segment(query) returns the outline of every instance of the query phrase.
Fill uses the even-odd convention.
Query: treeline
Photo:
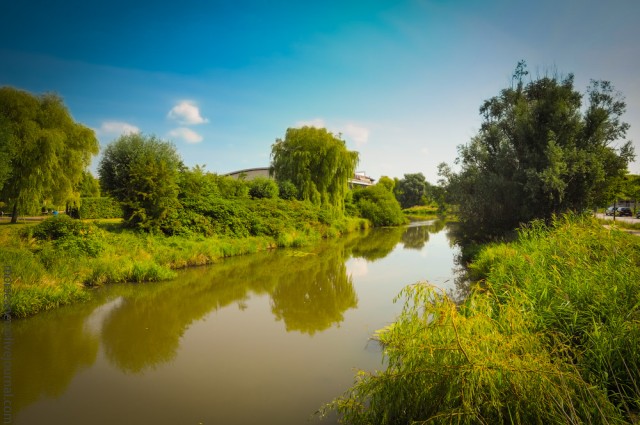
[[[504,89],[496,96],[485,101],[480,108],[482,123],[480,130],[468,144],[460,146],[457,161],[461,169],[455,173],[447,164],[441,164],[439,170],[445,186],[448,201],[457,205],[462,228],[468,238],[484,241],[502,237],[534,219],[542,219],[548,222],[556,215],[569,211],[579,212],[604,206],[628,192],[626,178],[628,164],[635,158],[632,143],[625,139],[629,125],[621,119],[627,107],[623,96],[607,81],[592,81],[584,96],[574,88],[574,76],[549,75],[526,81],[527,73],[525,62],[520,62],[514,73],[511,86]]]
[[[9,87],[1,87],[0,92],[0,210],[12,215],[12,222],[16,222],[19,215],[46,213],[63,205],[70,216],[77,218],[106,218],[122,216],[126,227],[149,232],[161,232],[168,235],[195,233],[209,235],[222,230],[231,231],[220,223],[230,214],[244,215],[246,208],[238,199],[276,199],[305,201],[320,208],[333,219],[339,219],[345,214],[366,216],[376,225],[396,225],[405,222],[394,199],[376,188],[365,195],[352,196],[347,181],[353,177],[359,153],[347,150],[344,140],[326,130],[309,127],[287,129],[285,139],[277,139],[271,150],[273,179],[259,179],[243,182],[204,171],[203,167],[186,168],[172,143],[151,135],[135,134],[125,135],[107,145],[98,168],[99,179],[94,178],[87,169],[92,157],[98,153],[98,142],[92,130],[74,121],[61,98],[53,94],[37,96]],[[115,206],[111,201],[91,199],[102,196],[113,198],[119,206]]]
[[[358,153],[348,151],[343,142],[324,129],[305,127],[301,129],[288,129],[286,139],[276,141],[273,148],[273,178],[257,178],[248,181],[206,172],[202,166],[186,168],[172,143],[150,136],[135,134],[122,136],[106,148],[98,169],[103,190],[121,204],[125,226],[139,230],[163,233],[167,235],[223,235],[241,237],[269,234],[274,237],[280,224],[278,214],[272,214],[270,220],[257,224],[261,217],[273,209],[255,201],[262,200],[281,200],[269,203],[284,211],[298,207],[284,206],[286,202],[305,202],[318,209],[322,221],[329,222],[342,219],[346,216],[365,217],[375,225],[398,225],[406,221],[392,193],[380,185],[351,192],[348,188],[348,178],[353,175]]]

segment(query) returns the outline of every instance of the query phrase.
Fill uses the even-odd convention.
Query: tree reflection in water
[[[185,272],[178,281],[138,285],[121,285],[120,294],[124,301],[108,315],[101,334],[107,358],[122,371],[137,373],[161,363],[169,362],[175,357],[181,337],[191,323],[202,318],[212,311],[235,303],[241,308],[252,294],[267,294],[271,297],[272,312],[277,320],[283,320],[288,331],[298,331],[312,335],[342,321],[344,310],[357,307],[357,298],[351,279],[346,273],[344,241],[336,240],[315,247],[316,253],[303,253],[286,250],[229,259],[211,267]]]
[[[343,248],[337,246],[332,249],[326,249],[319,255],[309,255],[297,258],[295,264],[291,264],[287,273],[280,275],[279,283],[271,294],[271,301],[272,311],[276,318],[284,321],[287,331],[298,331],[312,335],[342,321],[344,312],[349,309],[357,307],[357,298],[351,277],[347,275]]]
[[[20,410],[42,398],[49,397],[59,397],[64,393],[74,376],[81,370],[91,366],[95,361],[99,346],[99,338],[87,330],[84,324],[85,320],[96,307],[96,303],[85,303],[69,309],[65,308],[40,314],[32,318],[24,320],[16,320],[9,324],[3,324],[2,339],[4,340],[4,331],[11,327],[11,365],[10,376],[13,383],[12,412],[16,416]]]
[[[437,233],[445,227],[445,221],[441,220],[432,220],[427,222],[422,222],[412,223],[410,226],[406,227],[401,239],[403,244],[404,248],[409,249],[419,250],[423,249],[428,240],[431,233]]]
[[[43,397],[57,397],[63,394],[75,375],[95,362],[101,343],[107,360],[123,372],[137,374],[171,361],[176,357],[182,337],[191,324],[219,309],[235,305],[242,310],[250,307],[249,299],[256,295],[268,296],[274,320],[282,321],[287,331],[313,335],[341,323],[347,310],[358,308],[358,299],[351,276],[347,274],[346,260],[352,257],[372,262],[385,257],[401,242],[406,249],[420,249],[428,242],[430,233],[440,231],[445,224],[437,222],[423,227],[419,226],[379,229],[324,242],[305,251],[281,250],[225,260],[212,266],[182,271],[178,279],[169,282],[114,285],[98,290],[93,301],[43,314],[13,324],[14,352],[13,376],[15,384],[14,413]],[[99,333],[92,332],[85,323],[102,302],[119,299],[100,315]],[[455,236],[447,232],[451,244],[455,243]]]

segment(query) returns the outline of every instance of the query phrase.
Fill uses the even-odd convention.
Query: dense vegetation
[[[353,193],[353,201],[357,207],[360,216],[369,220],[375,226],[396,226],[408,222],[402,211],[399,204],[391,191],[383,184],[379,184],[362,189],[355,190]]]
[[[630,423],[640,410],[640,268],[640,239],[622,232],[605,229],[592,218],[571,216],[556,220],[548,228],[540,221],[522,229],[517,242],[490,246],[483,250],[472,269],[481,283],[459,307],[445,294],[426,283],[407,287],[399,296],[406,300],[404,309],[396,323],[378,332],[388,367],[379,373],[359,372],[353,388],[329,406],[341,413],[346,424],[460,423],[465,424],[488,423],[550,424],[583,423]]]
[[[484,121],[479,132],[467,145],[460,146],[458,161],[462,169],[456,174],[446,166],[441,167],[441,174],[448,182],[449,200],[459,206],[459,215],[464,231],[473,239],[489,239],[514,230],[518,225],[539,218],[549,221],[553,215],[571,210],[578,211],[604,205],[616,196],[626,172],[628,162],[634,158],[631,142],[624,142],[629,125],[621,120],[626,107],[624,100],[609,82],[593,81],[587,91],[587,106],[582,105],[583,96],[574,89],[574,79],[572,74],[562,78],[556,75],[537,78],[525,84],[526,68],[522,61],[515,72],[512,86],[502,90],[499,95],[485,101],[479,110]]]
[[[98,142],[92,130],[75,122],[59,97],[53,94],[37,96],[9,87],[0,87],[0,200],[9,207],[12,214],[12,222],[15,223],[19,214],[39,210],[43,203],[49,202],[59,206],[79,198],[78,190],[92,156],[98,153]]]
[[[86,197],[80,199],[79,216],[83,219],[100,219],[121,218],[123,217],[123,213],[121,205],[111,197]]]
[[[56,217],[22,231],[5,227],[1,237],[7,241],[0,253],[0,262],[15,265],[14,275],[19,276],[12,288],[10,308],[14,316],[21,317],[87,297],[86,288],[111,282],[160,280],[174,277],[172,269],[209,263],[221,257],[252,252],[273,247],[300,246],[374,224],[379,225],[399,224],[404,222],[398,203],[390,192],[381,187],[363,191],[355,203],[347,186],[357,161],[357,153],[347,151],[344,142],[322,128],[289,129],[285,140],[276,142],[273,149],[274,165],[280,180],[261,178],[247,181],[206,172],[203,166],[185,167],[173,144],[155,137],[137,133],[122,136],[107,146],[99,166],[100,183],[82,168],[70,187],[57,185],[32,192],[32,203],[42,202],[43,195],[63,193],[68,201],[73,193],[75,218],[100,218],[123,217],[115,222],[98,224],[72,220],[68,217]],[[297,176],[286,166],[298,162],[301,149],[305,149],[306,168],[311,174]],[[351,204],[350,214],[344,214],[345,198]],[[57,97],[42,99],[59,107]],[[37,99],[25,95],[27,100],[37,105]],[[101,188],[108,197],[98,197]],[[88,159],[90,151],[79,156]]]
[[[278,138],[273,145],[271,155],[272,161],[271,170],[276,180],[280,182],[288,181],[293,183],[297,189],[297,195],[299,200],[308,200],[317,205],[321,205],[338,214],[343,214],[345,196],[348,190],[348,179],[352,178],[359,158],[357,152],[347,150],[345,142],[325,129],[305,126],[301,128],[288,128],[284,140]]]
[[[216,198],[211,205],[202,206],[204,212],[216,218],[199,224],[204,229],[210,229],[212,233],[208,235],[186,231],[172,236],[143,232],[122,226],[120,220],[103,222],[86,222],[63,216],[48,219],[36,225],[12,226],[0,225],[0,263],[11,265],[13,275],[17,277],[12,286],[10,310],[14,317],[23,317],[90,297],[89,287],[110,283],[129,281],[139,282],[161,280],[174,277],[174,269],[211,263],[223,257],[245,254],[276,247],[289,247],[306,245],[327,237],[333,237],[368,226],[368,221],[357,218],[333,218],[323,210],[307,202],[265,198],[254,200],[247,198],[233,199]]]
[[[106,147],[99,165],[100,182],[105,192],[120,202],[124,215],[124,222],[129,226],[152,231],[160,229],[161,224],[178,206],[178,188],[179,168],[182,162],[173,144],[155,138],[137,133],[122,136]]]

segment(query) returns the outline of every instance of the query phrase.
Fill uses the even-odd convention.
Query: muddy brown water
[[[10,331],[12,339],[4,369],[5,385],[10,384],[12,423],[19,425],[44,424],[56,425],[173,424],[214,425],[337,423],[333,416],[319,422],[313,413],[352,385],[355,369],[383,369],[381,349],[369,339],[374,331],[391,323],[400,311],[402,302],[392,302],[403,286],[425,279],[447,290],[454,290],[454,257],[458,251],[451,238],[450,227],[438,222],[422,222],[403,228],[377,229],[302,249],[284,249],[225,260],[211,266],[182,271],[173,282],[113,285],[97,290],[91,302],[63,308],[4,326],[3,337]]]

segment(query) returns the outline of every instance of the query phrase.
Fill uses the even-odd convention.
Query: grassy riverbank
[[[389,424],[425,421],[432,423],[550,423],[637,423],[640,409],[640,238],[615,229],[606,229],[591,217],[568,217],[559,219],[549,227],[536,223],[522,230],[516,242],[485,247],[472,266],[474,275],[479,281],[471,296],[458,307],[447,296],[425,283],[408,287],[401,295],[407,302],[397,322],[378,333],[388,364],[386,371],[376,373],[360,372],[354,386],[330,406],[340,412],[348,424]]]
[[[334,237],[369,226],[368,221],[358,218],[332,218],[320,209],[304,202],[266,199],[241,201],[248,212],[245,216],[230,214],[227,219],[216,222],[218,233],[210,236],[196,235],[168,236],[143,233],[124,228],[118,220],[84,222],[61,217],[45,221],[40,224],[0,225],[0,262],[10,276],[11,286],[9,308],[13,318],[21,318],[63,305],[85,300],[92,296],[90,288],[110,283],[129,281],[138,282],[165,280],[176,276],[174,270],[186,267],[210,264],[221,258],[281,247],[294,247],[312,244],[323,238]]]

